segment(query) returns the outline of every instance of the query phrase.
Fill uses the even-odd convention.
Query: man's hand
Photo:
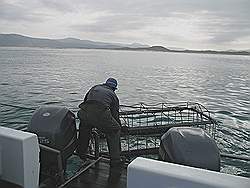
[[[127,134],[128,132],[129,127],[127,126],[121,126],[121,132]]]

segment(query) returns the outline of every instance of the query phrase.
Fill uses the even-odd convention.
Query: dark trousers
[[[120,162],[121,147],[120,136],[120,132],[121,128],[119,124],[112,116],[109,108],[107,108],[99,104],[84,104],[78,112],[78,116],[80,120],[79,131],[79,142],[78,149],[77,149],[79,154],[82,158],[86,158],[86,155],[88,148],[92,128],[96,128],[105,134],[108,146],[111,162],[111,164],[115,164]]]

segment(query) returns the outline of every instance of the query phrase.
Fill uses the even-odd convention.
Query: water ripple
[[[66,106],[75,112],[78,110],[78,106],[85,94],[92,85],[99,83],[103,83],[106,78],[111,76],[117,78],[119,83],[119,88],[117,91],[121,104],[132,104],[140,102],[151,103],[185,101],[191,101],[201,103],[211,110],[214,118],[221,124],[217,132],[217,140],[219,148],[224,152],[250,156],[250,143],[249,139],[250,127],[250,102],[249,98],[250,88],[250,57],[236,56],[186,54],[164,53],[134,52],[124,52],[103,50],[43,49],[1,48],[0,55],[0,61],[1,69],[0,80],[1,102],[5,102],[11,104],[19,104],[36,107],[43,105],[53,105]],[[12,121],[23,122],[28,122],[32,115],[33,111],[25,111],[0,106],[0,122]],[[222,171],[234,174],[249,176],[250,171],[244,163],[231,160],[222,161]],[[17,129],[17,124],[6,125]],[[0,124],[6,126],[5,122]]]

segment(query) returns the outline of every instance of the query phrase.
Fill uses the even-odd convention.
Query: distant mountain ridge
[[[82,40],[74,38],[54,39],[34,38],[16,34],[0,34],[0,46],[11,47],[36,47],[59,48],[72,48],[95,49],[106,49],[119,50],[142,51],[157,51],[164,52],[187,53],[195,53],[214,54],[237,55],[250,55],[250,51],[246,50],[247,51],[242,51],[230,50],[226,51],[206,50],[190,50],[182,48],[176,48],[172,47],[170,48],[166,48],[162,46],[152,46],[136,43],[131,44],[113,43],[99,42],[88,40]]]
[[[93,41],[89,40],[82,40],[74,38],[54,39],[34,38],[16,34],[0,34],[0,46],[4,46],[23,47],[39,47],[60,48],[78,48],[99,49],[104,49],[119,48],[128,46],[129,47],[148,47],[150,46],[139,44],[140,43],[129,44],[125,44],[98,42]]]
[[[122,50],[139,51],[156,51],[167,52],[184,53],[189,53],[206,54],[216,54],[233,55],[250,55],[250,52],[246,51],[224,51],[206,50],[173,50],[166,48],[162,46],[150,46],[152,47],[144,48],[128,48],[130,47],[117,48],[114,50]]]

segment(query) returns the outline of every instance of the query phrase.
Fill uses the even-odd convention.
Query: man
[[[86,160],[86,155],[88,147],[91,134],[91,130],[94,126],[96,128],[105,134],[107,140],[110,157],[110,166],[115,167],[121,165],[121,160],[120,156],[121,152],[120,133],[121,129],[121,123],[119,117],[119,100],[115,92],[117,88],[117,83],[116,79],[112,78],[108,78],[104,84],[100,84],[93,87],[89,90],[85,96],[84,100],[79,106],[78,116],[80,120],[79,133],[79,139],[78,152],[81,159]]]

